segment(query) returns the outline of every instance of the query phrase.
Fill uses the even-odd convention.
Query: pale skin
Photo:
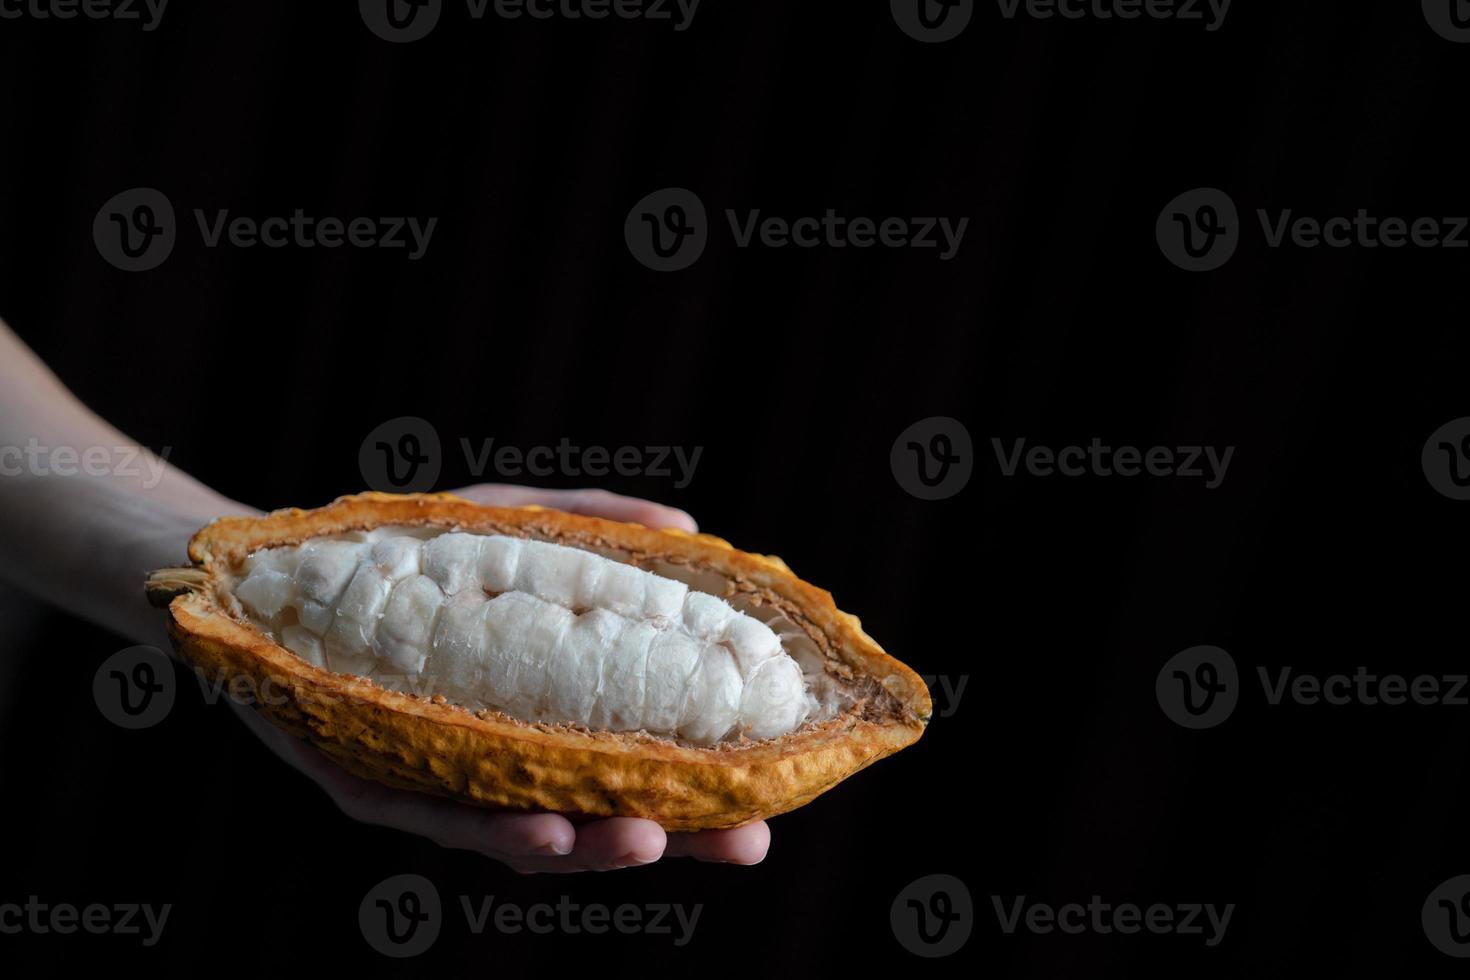
[[[215,517],[259,512],[224,496],[145,450],[129,467],[119,449],[137,445],[82,404],[4,322],[0,324],[0,577],[134,642],[168,649],[162,614],[143,599],[143,578],[148,570],[183,564],[188,537]],[[598,819],[575,824],[563,815],[496,813],[420,794],[390,789],[345,773],[306,742],[288,736],[248,709],[224,700],[273,753],[317,783],[350,819],[421,835],[444,847],[478,852],[522,873],[608,870],[648,864],[670,855],[712,862],[755,864],[763,859],[771,842],[768,824],[757,822],[731,830],[669,834],[653,821],[630,818]],[[661,528],[698,529],[685,511],[601,490],[548,490],[501,484],[480,484],[453,491],[478,502],[499,505],[535,504]]]

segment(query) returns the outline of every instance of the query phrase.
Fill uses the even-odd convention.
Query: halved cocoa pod
[[[798,808],[857,771],[917,740],[931,715],[925,683],[864,633],[857,618],[837,610],[829,593],[798,579],[779,558],[740,552],[713,535],[657,530],[537,507],[489,508],[453,496],[363,493],[315,510],[287,509],[258,518],[221,518],[198,532],[189,544],[190,567],[157,570],[146,583],[149,600],[167,609],[174,646],[209,682],[239,693],[281,729],[308,739],[346,770],[382,783],[496,808],[649,818],[674,831],[731,827]]]

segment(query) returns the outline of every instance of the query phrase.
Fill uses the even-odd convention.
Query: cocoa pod
[[[798,579],[779,558],[740,552],[713,535],[658,530],[537,507],[489,508],[446,494],[402,495],[363,493],[314,510],[286,509],[258,518],[219,518],[189,542],[189,567],[158,570],[147,579],[149,601],[167,609],[169,634],[179,654],[212,684],[254,692],[248,702],[281,729],[307,739],[347,771],[384,783],[488,807],[653,819],[671,831],[731,827],[798,808],[862,768],[916,741],[930,718],[930,697],[918,675],[886,653],[826,592]]]

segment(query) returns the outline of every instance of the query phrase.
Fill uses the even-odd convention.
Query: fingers
[[[559,814],[498,813],[419,794],[391,789],[344,772],[318,753],[314,753],[331,772],[322,772],[319,781],[346,815],[362,822],[417,834],[448,848],[473,851],[500,862],[520,873],[566,873],[615,870],[652,864],[664,856],[685,856],[708,862],[754,865],[764,859],[770,844],[769,826],[762,821],[735,829],[668,835],[655,821],[633,818],[604,818],[576,826]]]
[[[692,516],[682,510],[639,498],[622,495],[599,489],[547,489],[504,484],[476,484],[452,492],[475,502],[495,506],[518,506],[537,504],[579,514],[641,524],[655,529],[675,528],[694,533],[698,528]]]
[[[524,873],[611,870],[651,863],[662,856],[667,838],[662,828],[652,821],[628,818],[596,820],[575,828],[563,815],[500,813],[408,791],[393,789],[348,773],[313,746],[278,729],[252,709],[227,699],[239,718],[278,756],[318,784],[345,815],[357,821],[416,834],[449,848],[474,851]]]
[[[368,783],[368,790],[337,800],[346,815],[363,822],[416,834],[446,848],[472,851],[513,866],[523,859],[566,855],[573,851],[577,833],[565,816],[547,813],[499,813],[415,793],[398,791]]]
[[[641,524],[655,529],[675,528],[693,533],[698,530],[697,522],[685,511],[638,498],[625,496],[598,489],[568,490],[560,506],[570,512]]]
[[[555,855],[536,853],[522,856],[514,855],[498,858],[514,870],[523,874],[540,873],[567,873],[616,870],[654,863],[663,855],[668,835],[653,821],[633,818],[606,818],[582,824],[575,828],[575,841],[569,855]]]
[[[322,787],[345,815],[357,821],[416,834],[447,848],[474,851],[522,873],[561,873],[614,870],[651,864],[664,856],[691,857],[701,861],[749,865],[763,861],[770,844],[770,828],[762,821],[729,830],[668,834],[654,821],[632,818],[596,819],[576,826],[560,814],[494,812],[414,792],[393,789],[348,773],[313,746],[278,729],[253,710],[226,699],[245,724],[280,757]]]
[[[656,822],[634,818],[607,818],[584,824],[577,829],[577,842],[572,856],[587,870],[611,870],[654,863],[663,855],[667,841],[667,834]]]
[[[764,859],[769,849],[771,838],[769,826],[763,820],[732,829],[669,835],[665,855],[691,857],[701,861],[749,865],[758,864]]]
[[[319,785],[346,816],[357,821],[418,834],[448,848],[470,850],[509,864],[519,859],[570,854],[578,834],[566,818],[556,814],[503,814],[408,791],[396,790],[348,773],[311,745],[276,728],[255,711],[230,701],[238,716],[276,754]]]
[[[347,773],[317,753],[322,763],[332,771],[307,769],[307,774],[315,777],[346,816],[357,821],[416,834],[446,848],[472,851],[514,867],[527,859],[560,857],[572,853],[579,834],[563,815],[547,813],[500,813],[417,793],[389,788]]]

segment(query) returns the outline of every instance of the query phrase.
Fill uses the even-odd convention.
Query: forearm
[[[0,323],[0,544],[0,577],[138,642],[160,643],[159,618],[142,600],[143,575],[151,568],[183,563],[187,537],[214,516],[246,510],[153,455],[88,410],[4,324]],[[137,450],[130,466],[117,465]]]

